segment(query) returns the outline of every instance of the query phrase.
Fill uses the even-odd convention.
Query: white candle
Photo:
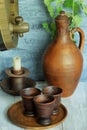
[[[18,71],[21,70],[21,57],[17,56],[13,58],[13,66],[14,70]]]

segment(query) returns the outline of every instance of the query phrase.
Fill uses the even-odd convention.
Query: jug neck
[[[69,29],[68,24],[62,23],[64,24],[60,23],[61,24],[57,23],[56,22],[57,31],[57,35],[58,39],[62,39],[66,44],[67,40],[71,40],[70,37],[70,33]]]
[[[60,40],[64,42],[62,43],[67,43],[67,40],[70,40],[70,36],[69,25],[70,22],[68,17],[64,11],[61,11],[59,17],[58,15],[55,19],[57,31],[57,36],[59,40],[60,38]]]

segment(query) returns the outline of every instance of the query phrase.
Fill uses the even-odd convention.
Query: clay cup
[[[20,94],[22,98],[24,109],[24,113],[23,111],[24,115],[29,116],[34,116],[35,114],[35,108],[33,98],[41,93],[40,89],[36,88],[24,88],[26,89],[22,89],[20,93]]]
[[[52,96],[42,94],[40,95],[39,95],[35,97],[34,98],[35,107],[36,111],[37,122],[42,125],[47,126],[45,125],[50,125],[52,123],[51,116],[54,108],[55,102],[55,98]]]
[[[42,93],[47,95],[51,95],[56,99],[55,106],[53,111],[53,115],[54,115],[58,114],[59,110],[59,106],[61,102],[61,98],[62,90],[60,87],[50,86],[46,86],[48,87],[44,87],[42,90]]]

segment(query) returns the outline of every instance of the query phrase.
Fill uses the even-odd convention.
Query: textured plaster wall
[[[4,70],[7,68],[12,66],[12,60],[14,56],[21,56],[22,60],[22,65],[30,70],[30,75],[28,76],[36,80],[43,80],[44,78],[42,67],[42,58],[44,51],[47,47],[51,40],[50,39],[50,35],[42,28],[41,24],[42,22],[50,19],[48,14],[47,13],[45,6],[44,8],[43,0],[19,0],[19,13],[24,19],[24,21],[28,22],[30,26],[30,31],[27,33],[25,33],[23,38],[19,38],[18,45],[19,46],[15,49],[5,51],[1,52],[0,53],[0,79],[1,79],[6,76]],[[83,52],[83,56],[84,60],[83,70],[81,78],[81,81],[86,81],[87,79],[87,22],[87,17],[83,16],[83,21],[81,27],[84,31],[86,39],[85,40],[85,44]]]

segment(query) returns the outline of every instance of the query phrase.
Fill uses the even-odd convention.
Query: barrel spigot
[[[13,32],[14,32],[18,33],[20,37],[23,37],[23,33],[30,31],[29,30],[29,24],[25,22],[23,22],[23,17],[19,16],[18,15],[15,19],[15,23],[17,24],[13,25]]]

